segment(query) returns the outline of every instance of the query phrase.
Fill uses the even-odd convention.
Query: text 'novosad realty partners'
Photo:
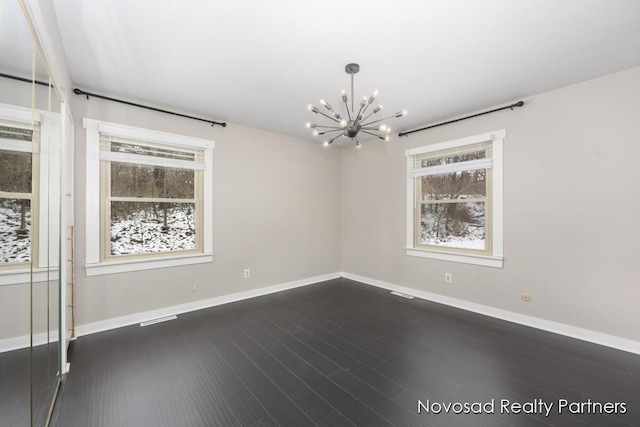
[[[559,415],[564,413],[577,414],[623,414],[627,412],[626,402],[597,402],[589,399],[582,402],[575,402],[562,399],[547,402],[542,399],[536,399],[526,402],[513,402],[507,399],[493,399],[483,402],[435,402],[427,399],[417,401],[417,411],[420,415],[424,413],[431,414],[501,414],[540,414],[547,417],[555,410]]]

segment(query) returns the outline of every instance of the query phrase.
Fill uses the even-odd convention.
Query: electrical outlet
[[[245,278],[249,278],[250,276],[250,269],[245,269],[244,272],[244,276]]]
[[[528,293],[523,293],[522,296],[522,300],[526,302],[530,302],[532,298],[530,294]]]
[[[445,273],[445,283],[452,283],[452,274],[450,273]]]

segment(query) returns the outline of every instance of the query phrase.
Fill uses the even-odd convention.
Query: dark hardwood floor
[[[32,352],[27,348],[0,353],[0,427],[22,427],[30,425],[32,418],[31,409],[33,397],[33,425],[40,426],[45,424],[54,395],[57,382],[58,364],[57,343],[48,345],[42,345],[34,347]]]
[[[387,291],[344,279],[336,280],[178,316],[175,320],[146,327],[132,326],[79,338],[72,344],[71,369],[63,385],[52,425],[60,427],[117,426],[137,427],[238,426],[550,426],[640,426],[640,356],[545,332],[418,299],[408,300],[390,295]],[[473,410],[484,404],[485,414],[458,413],[465,403]],[[617,413],[602,413],[600,404],[619,402]],[[515,413],[515,406],[503,407],[503,402],[523,405],[524,412]],[[547,416],[542,404],[553,405]],[[417,412],[419,399],[423,405],[421,414]]]

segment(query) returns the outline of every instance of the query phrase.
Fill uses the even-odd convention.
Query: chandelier
[[[335,111],[333,107],[321,98],[320,103],[329,112],[325,112],[310,103],[307,110],[325,117],[333,122],[329,125],[321,125],[311,122],[306,123],[307,127],[313,129],[313,136],[328,135],[323,145],[328,146],[340,137],[350,138],[358,148],[361,146],[357,136],[364,133],[389,142],[391,129],[381,122],[393,118],[398,118],[407,114],[406,110],[399,111],[392,115],[384,118],[376,119],[376,114],[382,110],[382,105],[377,105],[367,112],[375,101],[378,94],[377,89],[369,98],[365,97],[356,104],[354,96],[354,74],[358,73],[360,66],[354,63],[345,65],[345,72],[351,76],[351,100],[350,104],[345,90],[342,91],[341,99],[346,113],[346,117]]]

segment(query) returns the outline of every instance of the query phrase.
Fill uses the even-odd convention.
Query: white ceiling
[[[397,133],[492,106],[509,103],[530,95],[640,65],[640,0],[395,0],[326,0],[318,1],[268,0],[217,1],[193,0],[112,0],[108,1],[54,0],[73,83],[82,89],[172,109],[216,120],[222,120],[314,140],[304,123],[314,118],[305,107],[323,98],[336,106],[342,89],[349,89],[349,77],[343,69],[348,62],[360,63],[361,69],[355,77],[355,95],[359,98],[379,89],[378,98],[388,114],[406,107],[410,115],[387,122]]]
[[[35,79],[47,82],[48,72],[39,51],[39,47],[33,42],[33,35],[21,8],[18,0],[0,0],[0,73],[6,74],[17,77],[30,79],[33,77],[32,72],[32,67],[35,63]],[[36,49],[35,59],[33,54]],[[25,86],[25,90],[30,89]]]

